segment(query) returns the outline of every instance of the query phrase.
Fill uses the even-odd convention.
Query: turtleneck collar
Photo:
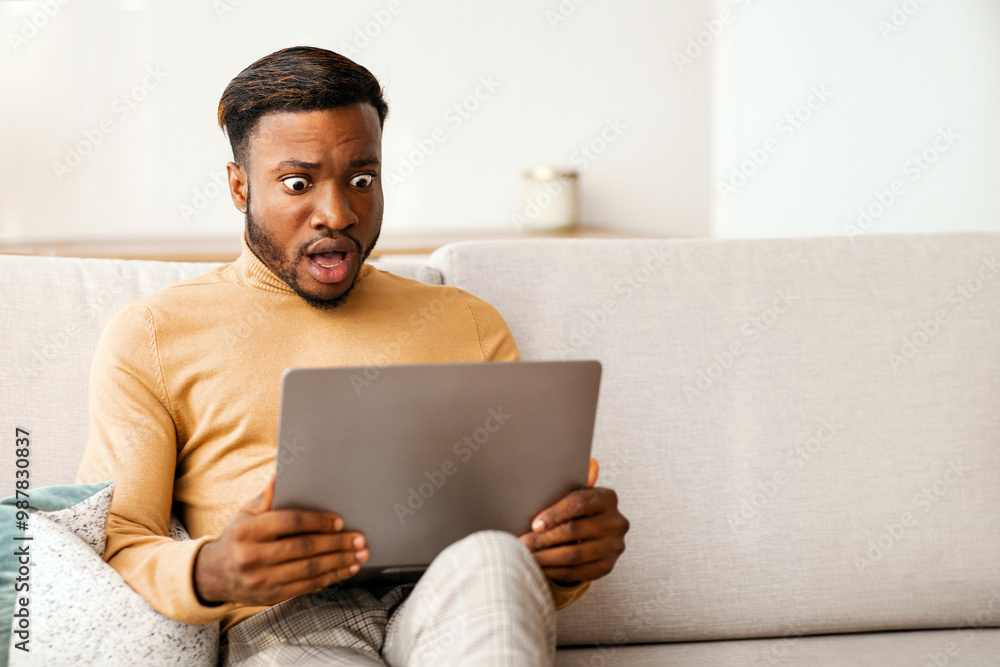
[[[242,286],[260,289],[271,292],[288,293],[294,293],[290,286],[282,280],[256,256],[247,243],[245,228],[241,235],[242,253],[233,263],[232,267],[236,282]]]

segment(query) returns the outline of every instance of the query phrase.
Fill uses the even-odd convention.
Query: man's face
[[[230,188],[235,205],[247,215],[247,242],[258,258],[312,306],[332,310],[348,295],[379,235],[383,211],[383,195],[380,176],[381,130],[376,110],[367,103],[318,111],[273,113],[261,118],[251,137],[246,165],[228,164]]]

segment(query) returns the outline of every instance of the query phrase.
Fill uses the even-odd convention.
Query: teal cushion
[[[12,624],[17,597],[27,597],[30,601],[30,571],[27,581],[16,582],[21,564],[15,551],[25,546],[30,555],[32,541],[15,539],[28,536],[23,529],[18,527],[18,512],[23,510],[25,498],[21,497],[22,507],[17,507],[18,497],[8,497],[0,500],[0,544],[13,546],[0,548],[0,666],[8,663]],[[30,532],[31,514],[35,512],[55,512],[65,510],[91,498],[95,494],[106,488],[111,482],[93,484],[66,485],[43,487],[28,490],[27,509],[29,515],[26,520]],[[21,586],[21,591],[15,590],[15,582]],[[31,606],[29,601],[28,609],[30,614]]]

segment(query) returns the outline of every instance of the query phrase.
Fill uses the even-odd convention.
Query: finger
[[[599,539],[615,532],[615,525],[610,516],[606,513],[565,522],[545,532],[527,534],[522,542],[531,551],[535,551],[549,548],[563,544],[575,543],[582,540]]]
[[[599,473],[599,462],[594,458],[590,456],[586,486],[589,488],[595,487]]]
[[[552,567],[542,568],[544,576],[559,583],[568,584],[575,584],[598,579],[605,576],[611,572],[614,566],[614,561],[596,561],[574,567]]]
[[[257,515],[270,510],[273,500],[275,479],[275,475],[272,474],[263,491],[243,507],[242,511],[252,515]]]
[[[358,553],[366,550],[365,537],[359,533],[307,533],[268,542],[241,543],[237,545],[235,555],[236,566],[242,570],[249,570],[273,567],[282,563],[339,553]]]
[[[603,538],[589,540],[573,544],[566,544],[534,552],[533,555],[537,563],[542,567],[574,567],[597,561],[609,559],[614,561],[624,549],[622,541],[616,538]]]
[[[346,571],[350,574],[356,573],[360,568],[360,564],[368,560],[369,555],[366,549],[359,552],[349,551],[339,552],[290,561],[255,572],[250,576],[263,587],[281,586],[303,582],[314,586],[329,585],[326,581],[333,572]]]
[[[540,533],[530,533],[524,541],[529,550],[534,551],[562,544],[574,543],[588,539],[617,538],[624,541],[624,536],[630,531],[630,522],[614,507],[598,514],[565,522],[547,531]]]
[[[613,490],[599,487],[573,491],[552,506],[541,512],[532,523],[531,527],[534,532],[543,532],[567,521],[603,512],[617,505],[617,496]]]
[[[326,512],[302,510],[275,510],[262,513],[240,522],[235,529],[235,537],[241,541],[268,542],[287,536],[306,533],[337,533],[343,529],[345,523],[338,515]]]
[[[330,570],[313,578],[295,580],[289,583],[262,585],[246,589],[241,597],[245,603],[253,605],[274,605],[297,596],[318,591],[357,574],[360,569],[358,562],[348,566]]]
[[[263,510],[268,511],[272,509],[273,503],[276,480],[276,474],[272,474],[268,484],[266,486],[263,495],[262,502]]]
[[[288,597],[319,591],[327,587],[355,576],[360,570],[360,565],[356,563],[344,568],[332,570],[324,574],[311,579],[305,579],[292,582],[283,586],[282,590],[292,592]]]

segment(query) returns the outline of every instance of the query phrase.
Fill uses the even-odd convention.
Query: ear
[[[228,181],[231,197],[235,207],[243,213],[247,213],[247,200],[248,176],[234,161],[227,164]]]

